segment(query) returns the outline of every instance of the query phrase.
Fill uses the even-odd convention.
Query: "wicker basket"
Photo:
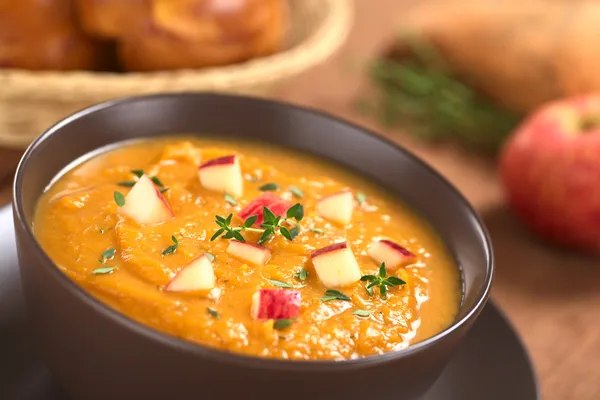
[[[352,20],[352,0],[289,0],[291,24],[287,49],[276,54],[235,65],[197,70],[187,70],[147,73],[98,73],[82,71],[66,72],[35,72],[13,69],[0,70],[0,147],[23,148],[48,127],[65,116],[95,103],[126,96],[163,92],[200,91],[219,91],[258,95],[264,95],[276,84],[288,79],[327,58],[342,44],[349,31]]]

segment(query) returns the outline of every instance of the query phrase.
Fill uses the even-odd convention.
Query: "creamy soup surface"
[[[304,154],[262,144],[232,142],[181,136],[128,143],[87,160],[61,176],[40,199],[34,221],[34,232],[45,251],[64,273],[98,299],[127,316],[153,328],[191,342],[242,354],[285,359],[350,359],[389,352],[426,339],[448,327],[456,317],[461,299],[461,280],[459,268],[434,230],[399,200],[368,181],[329,162]],[[225,226],[246,242],[226,236],[227,230],[211,241],[220,227],[215,219],[231,216]],[[262,220],[242,229],[243,223],[259,213]],[[280,220],[264,215],[264,205]],[[257,246],[266,229],[272,233]]]

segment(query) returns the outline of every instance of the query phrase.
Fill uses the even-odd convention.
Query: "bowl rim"
[[[181,92],[133,96],[107,101],[85,108],[66,117],[53,125],[31,143],[23,155],[18,165],[13,186],[13,208],[16,222],[40,260],[51,272],[65,289],[94,310],[129,330],[176,351],[185,352],[195,356],[206,357],[229,363],[250,365],[255,368],[272,369],[302,370],[303,368],[328,370],[345,368],[349,369],[384,363],[418,353],[449,336],[462,327],[471,323],[480,313],[488,300],[495,271],[494,258],[490,236],[480,216],[462,194],[445,178],[427,163],[400,145],[368,129],[331,114],[306,106],[299,106],[288,102],[240,95],[206,92]],[[387,145],[392,147],[428,172],[450,191],[467,211],[473,221],[482,242],[487,264],[483,284],[479,291],[475,302],[460,319],[455,320],[450,326],[429,338],[402,349],[355,359],[333,360],[292,360],[254,356],[213,348],[202,344],[181,339],[148,326],[120,312],[92,296],[84,289],[75,283],[57,267],[38,242],[31,228],[26,222],[24,208],[20,194],[23,184],[23,178],[29,162],[50,137],[72,122],[93,113],[131,103],[150,100],[161,100],[193,98],[199,97],[218,98],[224,99],[229,98],[252,102],[258,102],[275,110],[282,109],[324,119],[332,123],[345,125]]]

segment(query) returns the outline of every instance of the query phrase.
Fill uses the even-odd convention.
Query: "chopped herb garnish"
[[[115,191],[114,194],[114,200],[116,204],[120,207],[123,207],[125,204],[125,196],[121,193],[117,191]]]
[[[136,182],[130,181],[122,181],[124,182],[120,182],[116,183],[120,186],[127,187],[132,187],[134,186]]]
[[[277,233],[279,233],[287,239],[292,240],[301,232],[298,223],[294,228],[290,229],[280,225],[284,222],[292,218],[299,222],[303,218],[304,214],[303,206],[298,203],[288,209],[286,214],[286,218],[282,219],[282,217],[274,215],[272,211],[266,207],[263,207],[263,222],[259,228],[251,228],[259,217],[256,215],[249,216],[242,225],[235,227],[231,227],[232,213],[226,218],[217,215],[215,223],[220,227],[213,235],[210,240],[215,240],[219,237],[226,239],[234,238],[245,243],[245,239],[240,232],[246,231],[262,233],[257,243],[259,245],[264,243]]]
[[[172,235],[171,240],[172,240],[174,244],[168,247],[162,251],[162,255],[167,255],[171,254],[175,252],[177,248],[179,243],[176,237]]]
[[[311,228],[310,230],[315,233],[321,234],[325,232],[323,229],[317,228]]]
[[[326,290],[325,294],[326,295],[319,299],[325,302],[333,300],[340,300],[349,301],[352,299],[339,291],[330,289]]]
[[[144,170],[131,170],[130,172],[139,178],[140,178],[145,174]]]
[[[289,191],[295,196],[299,198],[303,198],[304,196],[304,194],[302,190],[294,186],[290,186]]]
[[[275,183],[268,183],[259,187],[259,190],[262,191],[275,191],[279,189],[279,185],[278,185]]]
[[[98,268],[92,271],[92,274],[97,275],[102,275],[112,273],[115,269],[115,267],[100,267],[102,268]]]
[[[294,273],[294,277],[302,281],[305,281],[307,278],[308,274],[309,274],[307,270],[303,268],[301,268],[299,272]]]
[[[215,310],[209,307],[207,307],[207,310],[210,315],[216,319],[219,319],[219,313]]]
[[[293,286],[285,282],[280,281],[276,280],[271,280],[267,279],[268,282],[275,286],[282,288],[293,288]]]
[[[156,185],[160,187],[164,187],[164,185],[158,177],[154,176],[152,177],[151,178],[152,182]]]
[[[105,263],[108,260],[113,258],[115,254],[116,250],[115,248],[110,248],[101,253],[101,259],[99,260],[101,263]]]
[[[279,319],[275,321],[274,320],[273,327],[274,329],[279,330],[284,330],[288,328],[292,325],[294,321],[291,319]]]
[[[229,194],[225,194],[224,197],[225,201],[232,205],[232,206],[236,206],[237,204],[236,200],[231,196]]]
[[[356,315],[360,317],[368,317],[370,314],[370,312],[366,310],[358,309],[352,312],[353,315]]]
[[[363,204],[366,200],[366,195],[362,193],[358,192],[355,197],[357,201],[359,204]]]
[[[215,257],[213,254],[209,253],[205,253],[205,256],[212,262],[214,261]]]
[[[361,277],[361,281],[369,282],[366,287],[367,292],[372,296],[373,294],[373,288],[378,286],[380,291],[380,296],[385,299],[387,295],[388,289],[396,286],[400,286],[405,284],[406,282],[396,276],[392,276],[386,277],[387,274],[385,266],[385,263],[382,263],[379,269],[378,275],[365,275]]]
[[[158,191],[162,194],[168,191],[170,189],[168,188],[163,188]]]

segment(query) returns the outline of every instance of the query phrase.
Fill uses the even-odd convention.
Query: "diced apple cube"
[[[361,270],[347,242],[341,242],[325,247],[315,251],[311,254],[311,258],[316,271],[319,278],[324,285],[329,288],[341,287],[349,285],[361,279]]]
[[[181,269],[166,287],[166,290],[175,292],[196,291],[214,289],[216,281],[211,261],[205,254],[192,261],[186,266]]]
[[[271,256],[271,251],[268,249],[256,244],[248,243],[235,240],[231,240],[227,248],[226,252],[242,260],[258,266],[266,265]]]
[[[243,178],[240,165],[237,156],[233,155],[229,155],[219,158],[213,159],[201,165],[198,171],[200,181],[202,186],[209,190],[228,194],[236,198],[242,196],[243,192]]]
[[[289,319],[296,318],[300,315],[301,297],[300,292],[296,290],[282,289],[261,289],[253,295],[251,312],[252,318],[260,320],[271,319]]]
[[[379,240],[374,242],[369,246],[368,253],[373,259],[379,263],[385,263],[386,269],[393,270],[401,266],[405,266],[415,262],[417,258],[413,253],[396,243],[389,240]]]
[[[257,215],[258,217],[254,225],[259,226],[264,222],[263,211],[263,207],[267,207],[276,216],[285,216],[286,212],[291,206],[288,202],[275,194],[270,192],[265,192],[260,196],[253,200],[240,211],[239,216],[244,220],[253,215]]]
[[[146,175],[142,175],[132,188],[125,198],[125,204],[118,209],[120,213],[131,218],[140,224],[151,225],[162,223],[172,219],[174,215],[167,201],[154,184]]]
[[[344,225],[349,224],[352,220],[354,205],[354,197],[351,191],[344,191],[321,198],[317,203],[316,208],[319,215],[331,221],[339,223]]]

